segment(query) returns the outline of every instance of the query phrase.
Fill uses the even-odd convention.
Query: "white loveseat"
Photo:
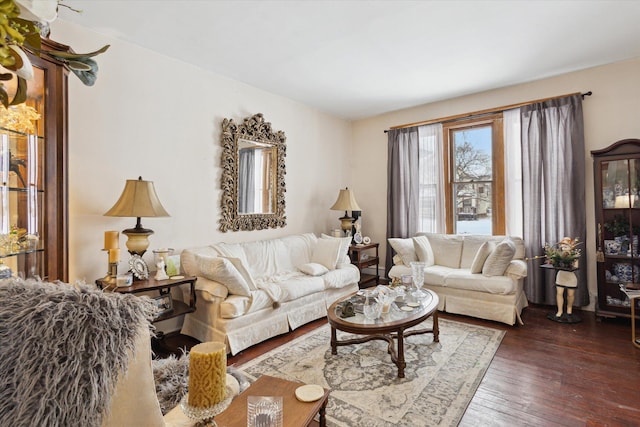
[[[316,237],[312,232],[274,239],[240,243],[219,243],[213,245],[186,249],[181,252],[181,264],[185,274],[197,276],[196,289],[196,311],[185,316],[181,332],[202,341],[219,341],[227,343],[227,349],[233,354],[262,341],[287,332],[313,320],[326,316],[327,308],[338,298],[358,290],[359,270],[349,262],[348,251],[350,238]]]
[[[516,322],[523,323],[520,316],[522,311],[528,304],[523,287],[523,281],[527,274],[524,240],[517,237],[470,235],[451,235],[431,233],[417,233],[416,237],[405,239],[389,239],[390,244],[396,253],[394,257],[394,265],[389,272],[389,278],[399,278],[403,275],[411,275],[410,261],[425,261],[428,266],[425,270],[424,286],[436,292],[440,299],[439,310],[447,312],[502,322],[513,326]]]

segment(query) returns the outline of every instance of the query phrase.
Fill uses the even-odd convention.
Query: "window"
[[[505,233],[504,214],[504,161],[502,115],[496,114],[480,118],[454,122],[443,125],[445,180],[446,233],[461,234],[481,234],[488,235]]]

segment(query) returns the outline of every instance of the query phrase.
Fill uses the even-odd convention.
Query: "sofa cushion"
[[[418,260],[415,250],[414,243],[412,238],[389,238],[388,241],[391,246],[397,254],[401,257],[403,264],[409,266],[411,262],[419,261]]]
[[[330,271],[322,276],[324,283],[326,289],[342,288],[351,284],[356,283],[360,280],[360,274],[358,268],[351,264]]]
[[[434,256],[434,264],[437,265],[453,268],[459,268],[463,246],[464,239],[463,236],[431,233],[425,233],[433,250]]]
[[[413,237],[414,249],[419,262],[424,262],[428,266],[434,265],[434,254],[431,246],[427,237],[423,235],[419,236]]]
[[[496,239],[495,236],[485,235],[464,235],[464,240],[460,263],[460,268],[470,268],[473,261],[481,246],[486,242],[490,241],[494,241],[498,242],[504,239],[504,235]]]
[[[198,269],[205,278],[218,282],[226,286],[231,294],[249,296],[251,288],[239,270],[234,265],[230,258],[222,257],[210,257],[202,255],[196,255]],[[234,260],[239,260],[235,257]],[[239,266],[242,263],[238,262]]]
[[[277,286],[281,288],[287,295],[284,301],[292,301],[307,295],[324,291],[325,287],[324,281],[322,277],[314,277],[303,275],[290,278],[278,283]]]
[[[490,243],[487,241],[481,244],[477,251],[471,264],[470,269],[471,273],[476,274],[482,273],[483,266],[487,258],[490,254],[492,250]],[[465,240],[465,246],[467,244]]]
[[[462,289],[472,291],[476,291],[494,294],[511,294],[515,292],[515,287],[516,281],[509,277],[505,276],[493,276],[489,277],[481,274],[473,274],[467,269],[460,269],[449,273],[444,281],[444,287]]]
[[[482,270],[482,274],[486,276],[502,276],[509,265],[516,251],[515,244],[509,237],[496,244],[491,241],[489,245],[493,247],[491,254],[487,257]]]
[[[240,244],[220,243],[211,246],[222,256],[237,258],[241,259],[245,266],[249,264],[243,249]]]
[[[341,243],[340,253],[338,263],[338,267],[342,264],[350,264],[349,250],[351,243],[352,239],[350,236],[344,237],[334,237],[323,233],[321,236],[322,239],[338,239]]]
[[[311,260],[312,262],[320,264],[324,266],[329,270],[334,270],[338,262],[342,243],[337,239],[318,239]]]
[[[298,267],[299,270],[304,273],[311,276],[319,276],[324,274],[328,272],[328,268],[321,264],[317,263],[307,263],[299,266]]]
[[[424,283],[429,284],[443,286],[445,282],[445,278],[452,272],[457,270],[453,268],[440,265],[435,265],[425,268],[424,273]]]

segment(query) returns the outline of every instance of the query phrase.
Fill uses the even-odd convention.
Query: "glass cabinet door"
[[[33,66],[34,78],[27,82],[27,102],[6,109],[0,104],[0,278],[10,275],[23,278],[37,277],[52,281],[57,280],[68,281],[67,184],[66,170],[67,166],[67,71],[63,64],[28,54]],[[43,49],[67,50],[67,47],[48,40],[43,40]],[[11,100],[16,89],[16,78],[3,82]]]
[[[25,134],[1,127],[0,132],[0,263],[0,277],[11,275],[28,278],[42,275],[44,270],[44,260],[43,221],[44,193],[42,168],[44,164],[43,153],[44,139],[32,134]]]

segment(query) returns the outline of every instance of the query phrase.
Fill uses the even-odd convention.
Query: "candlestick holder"
[[[104,283],[110,286],[112,285],[116,286],[117,274],[117,270],[118,262],[112,262],[110,253],[111,249],[106,250],[108,257],[108,268],[106,276],[100,280]]]
[[[214,420],[215,415],[218,415],[228,408],[234,396],[233,394],[233,390],[227,385],[225,389],[226,392],[225,399],[210,407],[204,408],[199,408],[193,407],[188,404],[188,393],[184,395],[180,402],[181,410],[190,418],[206,425],[209,427],[216,427],[217,425]]]

